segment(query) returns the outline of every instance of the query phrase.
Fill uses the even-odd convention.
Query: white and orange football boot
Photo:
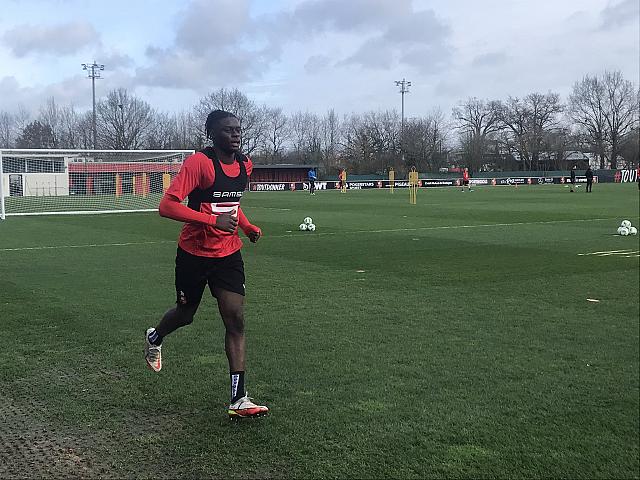
[[[145,334],[145,346],[144,350],[145,358],[148,366],[155,372],[159,372],[162,368],[161,353],[161,345],[154,345],[150,343],[148,337],[150,332],[154,330],[153,328],[148,328]]]
[[[250,396],[249,398],[245,392],[245,396],[242,397],[228,407],[228,416],[233,419],[257,417],[267,415],[269,411],[268,407],[254,404]]]

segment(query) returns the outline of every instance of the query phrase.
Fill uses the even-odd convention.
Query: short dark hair
[[[221,110],[215,110],[208,114],[205,124],[205,130],[207,138],[211,138],[211,132],[216,125],[219,120],[230,117],[237,118],[233,113],[227,111]]]

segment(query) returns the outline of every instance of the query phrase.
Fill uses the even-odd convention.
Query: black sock
[[[244,371],[230,372],[231,386],[231,403],[233,403],[242,397],[246,396],[244,381]]]
[[[159,346],[161,345],[163,338],[163,336],[159,335],[155,329],[153,329],[153,331],[149,333],[148,338],[149,341],[152,345]]]

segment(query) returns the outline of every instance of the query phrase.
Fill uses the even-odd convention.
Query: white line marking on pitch
[[[625,253],[629,252],[629,253],[633,250],[629,249],[625,249],[623,250],[616,250],[604,251],[585,253],[581,253],[577,254],[580,256],[593,255],[605,254],[614,253],[622,252],[620,253]]]
[[[270,207],[256,206],[252,206],[248,208],[251,209],[256,209],[256,208],[260,209],[264,209],[282,211],[291,211],[291,209],[289,208],[282,208]]]
[[[482,228],[508,226],[521,226],[547,224],[570,223],[579,222],[608,221],[616,217],[611,217],[607,218],[582,219],[568,220],[545,221],[533,222],[522,222],[506,223],[488,224],[466,225],[458,225],[425,227],[403,228],[391,229],[369,230],[344,231],[336,232],[314,232],[314,236],[330,236],[342,234],[378,233],[388,233],[410,231],[419,231],[436,230],[451,229]],[[301,237],[297,234],[289,235],[270,235],[269,238]]]
[[[387,233],[409,231],[418,231],[471,228],[483,228],[507,226],[515,226],[549,224],[581,222],[603,221],[607,221],[618,217],[612,217],[608,218],[582,219],[532,222],[500,223],[496,224],[460,225],[390,229],[345,231],[337,232],[314,233],[315,236],[332,236],[340,234],[383,233]],[[105,247],[147,245],[171,243],[176,243],[178,240],[166,240],[162,241],[132,242],[96,244],[72,245],[44,246],[9,248],[0,248],[0,252],[17,251],[32,251],[54,249],[77,248],[86,248]],[[302,237],[302,235],[295,233],[283,235],[266,235],[265,238],[273,238]]]
[[[2,248],[0,251],[25,251],[42,250],[55,249],[78,248],[112,247],[117,246],[123,246],[146,245],[154,244],[173,243],[177,242],[174,240],[167,240],[163,241],[134,242],[102,244],[65,245],[53,246],[22,247],[18,248]]]
[[[626,250],[613,250],[611,251],[595,252],[580,254],[577,255],[582,256],[591,256],[591,255],[600,257],[613,256],[620,256],[626,258],[630,258],[640,255],[640,251]]]

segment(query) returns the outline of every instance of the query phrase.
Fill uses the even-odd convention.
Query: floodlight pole
[[[101,78],[100,71],[104,70],[104,65],[98,64],[94,60],[93,64],[82,64],[83,70],[87,70],[88,77],[86,78],[91,78],[92,82],[92,106],[93,110],[92,121],[93,145],[94,151],[97,147],[97,143],[96,138],[97,138],[96,119],[95,90],[95,78]]]
[[[401,136],[400,141],[402,160],[404,164],[404,154],[404,144],[403,146],[404,138],[404,97],[405,93],[409,93],[409,88],[411,85],[411,81],[406,81],[404,78],[400,81],[395,81],[396,86],[399,86],[402,100],[401,103],[402,107],[401,108]]]

